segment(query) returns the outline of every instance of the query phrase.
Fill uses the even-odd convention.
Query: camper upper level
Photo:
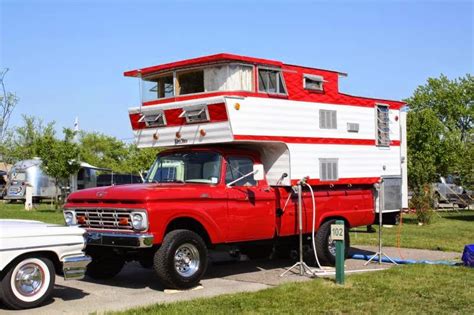
[[[142,84],[141,99],[144,106],[216,96],[224,96],[229,95],[236,96],[270,98],[285,99],[289,100],[372,107],[381,102],[390,106],[391,109],[399,109],[404,103],[394,101],[361,97],[348,95],[340,92],[338,79],[347,75],[341,72],[287,64],[277,61],[222,53],[149,67],[125,72],[124,76],[140,78]]]

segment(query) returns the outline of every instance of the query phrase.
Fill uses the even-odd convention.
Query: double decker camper
[[[373,224],[377,211],[383,211],[384,217],[394,219],[406,202],[405,115],[404,102],[348,95],[339,91],[339,80],[347,74],[336,71],[286,64],[279,61],[228,54],[218,54],[124,72],[126,77],[134,77],[141,81],[142,102],[128,111],[136,142],[140,148],[161,148],[143,184],[81,190],[70,195],[64,209],[66,224],[78,224],[89,231],[87,253],[95,258],[88,268],[88,275],[97,278],[109,278],[119,273],[126,261],[137,260],[144,266],[153,266],[159,280],[165,287],[188,288],[198,283],[207,268],[207,250],[222,244],[236,247],[249,256],[268,253],[266,249],[293,249],[300,224],[309,248],[314,233],[313,247],[322,263],[335,264],[335,245],[330,235],[330,225],[341,219],[346,224],[345,249],[350,247],[348,228]]]

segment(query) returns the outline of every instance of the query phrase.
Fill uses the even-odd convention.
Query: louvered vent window
[[[319,169],[320,173],[320,180],[323,181],[333,181],[338,179],[338,159],[334,158],[323,158],[318,160],[320,165]]]
[[[337,112],[334,110],[325,110],[321,109],[320,111],[319,109],[319,127],[322,129],[337,129]]]
[[[202,106],[204,107],[192,108],[184,108],[182,113],[181,113],[179,117],[185,117],[187,123],[189,123],[208,122],[210,120],[208,111],[207,106]]]
[[[143,114],[139,120],[139,122],[144,122],[147,127],[157,127],[164,126],[166,125],[166,121],[165,116],[163,111],[159,111],[161,112],[158,112]]]
[[[376,117],[377,121],[376,120],[377,126],[377,145],[380,146],[389,146],[390,144],[390,139],[389,135],[390,131],[389,120],[389,107],[385,105],[377,105]]]

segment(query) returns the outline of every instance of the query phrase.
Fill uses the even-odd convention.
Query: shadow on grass
[[[454,215],[444,216],[444,219],[454,220],[465,221],[471,222],[474,221],[474,214],[472,215]]]

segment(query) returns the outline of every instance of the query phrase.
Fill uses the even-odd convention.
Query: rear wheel
[[[6,274],[1,281],[0,298],[7,307],[14,309],[23,309],[37,307],[45,301],[51,298],[52,291],[54,286],[55,278],[54,265],[50,259],[43,257],[26,257],[14,264]]]
[[[335,224],[336,220],[330,220],[323,223],[318,230],[315,238],[316,248],[319,260],[321,264],[335,266],[336,256],[336,243],[332,240],[331,235],[331,225]],[[348,256],[350,244],[349,233],[347,226],[344,231],[345,258],[349,257]]]
[[[187,230],[175,230],[168,233],[165,237],[161,246],[154,256],[154,269],[161,283],[167,288],[182,289],[186,289],[194,287],[198,285],[207,268],[208,260],[208,254],[206,246],[202,238],[194,232]]]

